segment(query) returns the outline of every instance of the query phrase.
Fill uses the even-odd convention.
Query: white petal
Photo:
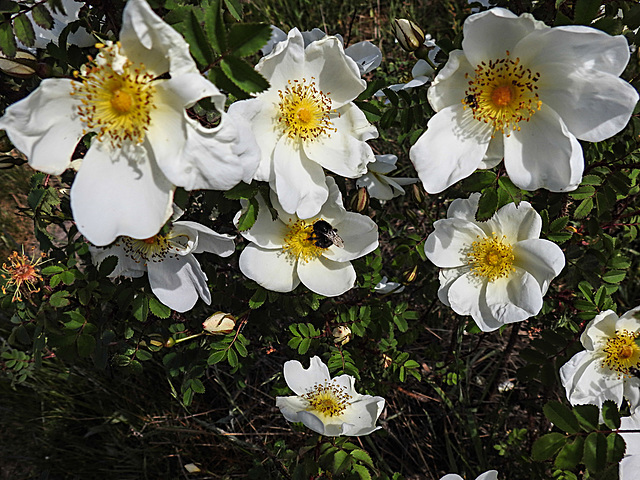
[[[621,461],[619,467],[619,480],[636,480],[638,473],[640,470],[640,453],[636,448],[629,456],[625,456]],[[640,434],[636,433],[630,433],[626,436],[632,436],[640,437]]]
[[[321,166],[307,158],[297,141],[292,140],[284,136],[277,144],[274,153],[274,163],[275,181],[271,185],[277,194],[281,205],[286,212],[296,214],[303,219],[315,216],[328,198],[328,189],[326,185],[325,176]]]
[[[456,474],[448,474],[444,476],[439,480],[464,480],[463,478]]]
[[[366,187],[370,197],[387,201],[394,198],[394,192],[389,183],[372,174],[367,174],[357,179],[356,186],[359,188]]]
[[[343,205],[342,195],[333,177],[326,177],[326,184],[329,191],[327,200],[323,205],[318,215],[313,219],[323,219],[334,226],[338,226],[343,220],[347,214],[347,212]]]
[[[297,28],[293,28],[288,34],[287,39],[276,44],[272,52],[260,60],[256,68],[271,84],[271,90],[284,89],[287,85],[288,80],[293,80],[304,74],[304,62],[305,58],[304,47],[304,42],[301,34]]]
[[[531,15],[525,14],[518,17],[508,10],[501,8],[494,8],[487,11],[470,16],[465,21],[463,27],[463,39],[462,46],[467,58],[472,65],[478,65],[483,61],[500,59],[505,57],[507,51],[513,51],[518,42],[537,28],[544,24],[535,20]]]
[[[551,191],[557,192],[574,190],[580,183],[584,167],[584,161],[581,147],[575,136],[571,134],[558,114],[546,105],[542,105],[541,110],[536,112],[527,123],[521,122],[521,130],[511,132],[510,136],[504,138],[505,153],[504,158],[506,169],[512,182],[519,187],[526,190],[535,190],[539,188],[545,188]]]
[[[382,59],[382,54],[379,48],[370,42],[368,41],[362,41],[352,45],[345,49],[345,54],[354,60],[358,66],[361,76],[370,72],[380,66]]]
[[[240,255],[239,262],[240,269],[244,275],[253,280],[266,289],[279,292],[289,292],[295,289],[300,282],[299,278],[295,271],[295,266],[296,262],[291,261],[281,250],[270,250],[264,249],[253,244],[248,244]]]
[[[336,262],[320,256],[319,258],[305,262],[299,261],[297,267],[297,273],[302,283],[310,290],[321,295],[331,297],[341,295],[353,287],[356,279],[356,272],[350,262]]]
[[[128,158],[121,150],[110,155],[101,143],[94,141],[84,158],[82,166],[73,183],[70,194],[73,215],[79,230],[91,243],[100,246],[113,242],[117,236],[124,235],[141,239],[148,238],[156,234],[172,214],[173,186],[156,166],[153,157],[148,156],[149,150],[138,146],[139,157],[135,159]]]
[[[255,223],[250,229],[240,232],[243,237],[261,247],[268,249],[280,249],[284,244],[284,239],[288,232],[287,225],[279,218],[273,219],[269,210],[262,198],[258,196],[259,208],[258,216]],[[235,215],[234,224],[237,226],[242,210]],[[295,223],[295,218],[291,220]]]
[[[476,192],[471,194],[467,200],[462,198],[453,200],[447,211],[447,218],[457,218],[470,221],[475,223],[475,217],[477,210],[479,201],[481,194]]]
[[[222,257],[230,256],[235,250],[235,244],[233,236],[218,233],[207,227],[196,222],[188,221],[178,221],[173,224],[173,232],[178,233],[180,228],[184,228],[191,231],[191,235],[194,235],[194,230],[197,237],[197,247],[193,249],[193,253],[211,252]]]
[[[367,216],[351,212],[347,212],[340,223],[332,223],[332,226],[337,229],[338,233],[344,242],[344,247],[331,246],[323,255],[328,259],[340,262],[349,261],[363,256],[375,250],[378,246],[378,228],[374,221]]]
[[[441,192],[458,181],[468,176],[476,170],[487,150],[491,134],[491,127],[487,124],[474,120],[471,116],[470,110],[463,110],[463,105],[459,104],[441,110],[429,120],[427,130],[410,149],[410,157],[427,192],[433,194]]]
[[[477,477],[476,480],[497,480],[498,476],[498,472],[495,470],[490,470],[486,472]]]
[[[502,135],[495,135],[491,140],[487,151],[480,164],[478,168],[483,169],[490,169],[496,166],[503,160],[504,156],[504,143]]]
[[[542,294],[544,295],[548,288],[550,281],[558,275],[564,267],[565,263],[565,256],[559,246],[552,242],[542,239],[531,239],[516,243],[513,247],[513,251],[515,259],[514,265],[527,271],[535,278],[539,285]]]
[[[626,126],[638,100],[638,92],[627,82],[607,72],[568,69],[566,64],[545,65],[544,75],[539,83],[539,93],[541,101],[551,106],[563,120],[570,132],[580,139],[593,142],[601,141],[614,135]]]
[[[173,77],[179,74],[199,72],[189,52],[189,47],[181,35],[155,14],[144,0],[129,0],[124,9],[122,29],[120,33],[120,41],[128,58],[135,62],[144,64],[148,71],[158,76],[169,71]]]
[[[461,105],[465,97],[465,93],[469,86],[469,81],[468,76],[472,77],[474,74],[474,68],[469,63],[462,50],[455,50],[450,53],[448,61],[433,81],[427,93],[429,102],[433,109],[437,112],[447,107],[455,105]]]
[[[116,257],[118,261],[116,267],[107,277],[114,278],[121,276],[134,278],[141,277],[148,270],[143,262],[134,260],[131,256],[127,254],[122,246],[117,241],[108,247],[96,247],[90,244],[89,249],[92,259],[92,263],[99,267],[105,259],[112,256]]]
[[[589,403],[601,406],[605,400],[612,400],[620,407],[623,395],[623,380],[617,378],[617,374],[611,374],[610,370],[602,368],[601,362],[587,352],[579,352],[561,368],[561,377],[568,380],[565,386],[567,390],[567,397],[572,405]],[[566,368],[565,373],[562,372]]]
[[[166,259],[160,262],[148,262],[149,283],[153,292],[163,304],[179,312],[185,312],[193,308],[199,297],[209,305],[212,299],[207,284],[207,278],[196,259],[190,254]]]
[[[607,310],[596,315],[587,325],[581,336],[581,342],[587,350],[593,351],[608,340],[616,335],[616,331],[618,327],[618,315],[611,310]]]
[[[441,302],[447,306],[450,306],[449,297],[449,291],[454,282],[461,276],[469,272],[469,267],[463,268],[444,268],[439,271],[439,276],[440,286],[438,292],[438,297]]]
[[[276,399],[276,407],[279,408],[285,419],[291,422],[300,422],[299,413],[307,408],[309,404],[309,402],[299,396],[290,396],[284,397],[278,396]]]
[[[459,267],[468,264],[468,258],[467,254],[470,250],[472,243],[485,236],[484,232],[475,223],[457,218],[449,218],[439,220],[434,223],[434,230],[427,238],[425,242],[424,249],[426,255],[429,260],[437,266],[443,268]]]
[[[5,114],[0,120],[0,129],[4,129],[13,144],[28,157],[29,163],[34,169],[57,175],[62,173],[69,165],[76,146],[83,134],[83,124],[77,114],[78,99],[72,96],[72,81],[64,79],[45,79],[29,96],[7,107]]]
[[[341,416],[341,419],[347,424],[342,433],[348,436],[358,436],[367,435],[382,427],[376,427],[376,422],[384,408],[385,402],[384,398],[376,396],[362,395],[359,399],[351,403],[351,404]]]
[[[367,122],[363,113],[353,103],[343,107],[340,117],[336,117],[332,120],[334,127],[338,130],[328,135],[322,135],[315,140],[301,142],[308,158],[336,174],[349,178],[355,178],[367,172],[366,164],[374,161],[375,157],[371,148],[365,141],[369,138],[376,138],[377,130]],[[364,139],[357,138],[362,136],[369,137]]]
[[[629,378],[625,378],[623,385],[623,395],[629,403],[630,411],[633,414],[637,409],[640,404],[640,379],[634,377]]]
[[[300,362],[296,360],[291,360],[284,363],[284,377],[290,389],[297,395],[303,395],[312,390],[316,384],[323,384],[327,381],[331,380],[331,378],[327,365],[323,363],[319,356],[315,356],[310,358],[310,367],[304,368]]]
[[[542,295],[539,284],[531,274],[515,266],[515,271],[509,274],[508,278],[500,279],[487,283],[485,303],[494,320],[501,324],[505,324],[524,320],[537,314],[542,307]]]
[[[305,50],[304,74],[308,81],[311,81],[310,77],[314,77],[318,89],[331,98],[331,109],[338,109],[355,99],[366,87],[366,82],[360,78],[359,68],[353,60],[344,54],[342,43],[339,39],[333,36],[327,36],[310,44]]]
[[[508,242],[512,244],[529,239],[538,239],[540,235],[542,224],[542,218],[528,202],[524,201],[517,206],[513,202],[501,207],[491,219],[487,221],[485,230],[490,234],[494,231],[498,236],[505,235]]]

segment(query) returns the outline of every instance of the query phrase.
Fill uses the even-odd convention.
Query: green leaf
[[[487,220],[493,216],[496,211],[498,204],[498,195],[496,190],[492,187],[486,187],[483,191],[478,203],[478,208],[475,216],[476,220],[481,222]]]
[[[267,298],[267,290],[261,287],[259,287],[255,292],[249,301],[249,307],[252,309],[256,309],[263,305]]]
[[[250,95],[243,91],[243,90],[236,86],[222,70],[220,67],[216,66],[209,71],[208,76],[209,80],[217,86],[221,90],[230,94],[234,96],[238,99],[246,99],[250,98]]]
[[[598,429],[599,423],[599,416],[600,412],[598,406],[589,404],[583,405],[577,405],[573,407],[573,411],[581,426],[583,430],[589,432]]]
[[[89,357],[93,352],[96,346],[96,342],[95,338],[91,335],[84,334],[80,334],[77,339],[77,349],[79,357]]]
[[[68,291],[59,291],[54,293],[53,293],[49,299],[49,304],[54,307],[58,308],[68,306],[70,303],[66,297],[70,296]]]
[[[51,266],[44,267],[41,271],[42,274],[46,276],[55,274],[64,271],[64,267],[57,265],[49,265]]]
[[[603,470],[606,465],[607,455],[607,440],[603,433],[591,432],[584,441],[584,452],[583,461],[586,467],[593,473]]]
[[[46,6],[42,4],[38,4],[33,8],[32,13],[33,19],[36,24],[43,28],[47,30],[51,30],[53,26],[53,18]]]
[[[556,219],[549,225],[549,231],[552,232],[558,232],[563,230],[567,225],[569,221],[569,217],[568,216],[564,216]]]
[[[20,11],[20,7],[18,3],[14,1],[8,0],[0,0],[0,13],[16,13]]]
[[[311,342],[311,338],[302,338],[298,346],[298,352],[300,355],[304,355],[308,350],[310,346]]]
[[[500,188],[504,190],[515,204],[517,207],[522,199],[522,193],[521,189],[514,185],[512,181],[507,177],[500,177],[498,180],[498,184]]]
[[[245,208],[238,221],[237,227],[240,232],[245,231],[249,229],[254,225],[258,215],[259,211],[259,205],[257,200],[254,196],[249,202]]]
[[[262,23],[248,23],[233,25],[229,33],[228,40],[228,46],[234,55],[241,57],[252,55],[258,52],[268,41],[271,35],[271,29],[270,25]]]
[[[607,436],[607,463],[619,463],[624,456],[626,449],[626,444],[622,436],[617,433],[613,432]]]
[[[600,0],[578,0],[576,3],[574,20],[574,24],[578,24],[589,25],[595,18],[598,14],[602,1]]]
[[[106,277],[112,273],[115,269],[118,263],[118,258],[114,255],[110,255],[103,260],[98,267],[98,270],[101,275]]]
[[[566,443],[568,439],[565,435],[557,432],[551,432],[553,433],[546,434],[536,440],[533,445],[532,450],[532,458],[536,461],[543,461],[547,460],[556,454]]]
[[[230,14],[236,19],[234,20],[241,21],[243,12],[243,7],[242,3],[237,0],[224,0],[225,5]]]
[[[568,433],[576,433],[580,431],[579,423],[572,410],[568,406],[556,401],[549,401],[543,408],[544,414],[555,426]]]
[[[231,367],[236,367],[238,364],[238,357],[235,351],[231,349],[227,350],[227,358],[228,362]]]
[[[227,356],[227,350],[220,350],[212,353],[209,357],[207,361],[208,364],[211,365],[216,364],[224,360]]]
[[[233,56],[222,57],[220,65],[224,73],[241,89],[248,93],[255,93],[263,91],[269,88],[270,84],[267,80],[250,65],[245,61]]]
[[[136,358],[141,361],[148,361],[152,359],[152,355],[149,351],[145,350],[137,350],[136,353]]]
[[[233,200],[246,199],[248,200],[252,198],[259,192],[260,188],[258,182],[249,184],[241,182],[229,190],[224,192],[224,197]]]
[[[14,34],[10,22],[0,23],[0,50],[3,54],[9,58],[13,58],[15,55],[17,50],[17,46]]]
[[[183,31],[185,38],[189,44],[191,53],[197,62],[202,65],[207,66],[214,62],[215,55],[208,41],[197,17],[194,11],[192,9],[185,19]]]
[[[200,394],[205,393],[205,388],[201,380],[199,379],[192,379],[191,382],[190,386],[193,391]]]
[[[149,307],[152,314],[159,318],[164,319],[169,318],[172,310],[167,306],[161,303],[158,299],[154,297],[149,297]]]
[[[361,480],[371,480],[372,478],[370,473],[368,469],[361,465],[357,465],[357,464],[352,466],[352,470],[357,473],[360,479]]]
[[[216,53],[221,54],[227,49],[226,30],[223,22],[221,6],[220,0],[212,0],[209,4],[204,6],[205,14],[205,30],[211,46]]]
[[[615,284],[622,282],[626,276],[626,271],[622,270],[612,270],[607,272],[602,276],[602,280],[608,283]]]
[[[143,294],[138,294],[134,299],[132,303],[133,315],[136,319],[142,322],[146,321],[149,311],[149,301],[147,296]]]
[[[363,450],[359,449],[356,449],[351,451],[351,456],[360,462],[363,463],[372,468],[374,468],[374,465],[372,460],[369,454]]]
[[[574,218],[578,219],[586,217],[592,210],[594,205],[593,198],[589,197],[584,199],[578,206],[574,212]]]
[[[478,192],[489,186],[494,184],[496,181],[496,175],[494,172],[487,170],[478,170],[470,176],[463,180],[461,187],[464,191],[476,191]]]
[[[556,458],[554,463],[557,468],[565,470],[570,470],[576,467],[582,460],[584,443],[584,437],[578,436],[571,441],[567,442],[563,448],[561,449]]]
[[[606,400],[602,407],[602,416],[605,425],[609,428],[613,430],[619,429],[621,424],[620,419],[620,415],[616,403],[610,400]]]
[[[25,45],[29,47],[33,47],[35,40],[35,35],[34,31],[33,26],[29,18],[25,15],[22,14],[15,17],[13,26],[14,32],[18,40],[19,40]]]

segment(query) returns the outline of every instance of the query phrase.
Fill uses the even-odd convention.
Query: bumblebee
[[[478,108],[478,104],[475,95],[472,94],[465,97],[464,102],[468,106],[473,109],[477,109]]]
[[[326,249],[333,245],[342,248],[344,247],[344,240],[337,234],[337,229],[333,228],[331,224],[323,220],[318,220],[313,225],[313,230],[309,237],[309,238],[317,247]]]

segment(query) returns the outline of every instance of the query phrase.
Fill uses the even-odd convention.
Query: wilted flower
[[[447,218],[434,222],[434,232],[430,234],[425,243],[425,254],[440,270],[440,288],[438,292],[439,299],[460,315],[471,315],[481,330],[492,331],[508,323],[522,321],[538,313],[542,307],[542,299],[548,288],[550,281],[558,275],[565,265],[565,258],[561,249],[554,243],[539,238],[542,224],[541,217],[528,202],[510,203],[501,208],[487,222],[479,222],[475,220],[480,194],[474,193],[467,199],[455,199],[448,208]]]
[[[601,141],[619,132],[627,123],[638,99],[638,92],[619,77],[629,61],[628,41],[622,36],[611,36],[599,30],[583,26],[562,26],[550,28],[526,13],[519,17],[500,7],[470,16],[464,23],[463,49],[451,52],[447,63],[434,80],[428,92],[428,99],[436,114],[429,120],[427,130],[411,148],[410,156],[427,191],[436,194],[480,168],[492,168],[504,158],[505,167],[513,183],[526,190],[544,188],[554,191],[574,190],[580,183],[584,167],[583,153],[578,140]]]
[[[388,281],[388,278],[385,276],[383,276],[380,282],[374,287],[374,291],[380,294],[397,293],[401,293],[406,288],[402,284],[395,282]]]
[[[610,310],[599,313],[586,327],[580,338],[585,350],[577,353],[560,369],[560,375],[568,400],[572,405],[587,404],[603,405],[604,401],[611,400],[620,406],[624,397],[629,403],[632,414],[640,404],[640,379],[632,373],[632,369],[640,367],[640,348],[636,342],[640,335],[640,307],[636,307],[620,317]]]
[[[366,83],[361,78],[355,62],[345,54],[340,40],[330,35],[310,43],[305,49],[303,37],[297,29],[292,29],[286,41],[277,44],[273,52],[261,59],[256,68],[271,82],[271,88],[251,99],[235,102],[229,109],[229,114],[249,121],[254,134],[259,140],[263,158],[253,179],[268,182],[285,211],[304,219],[316,216],[328,197],[329,189],[325,180],[324,168],[345,177],[354,178],[366,173],[366,164],[374,160],[373,152],[366,141],[377,137],[377,131],[367,120],[364,114],[352,101],[365,89]]]
[[[296,360],[287,361],[284,366],[284,376],[288,386],[297,396],[276,397],[276,405],[287,420],[291,422],[300,422],[317,433],[328,436],[337,436],[341,435],[354,436],[368,435],[379,428],[375,424],[385,405],[383,397],[363,395],[356,392],[354,386],[355,379],[349,375],[342,375],[331,379],[328,368],[319,357],[315,356],[310,359],[310,366],[307,370]]]
[[[216,312],[205,320],[202,325],[204,330],[210,333],[224,335],[222,334],[227,334],[234,330],[236,320],[234,316],[230,314],[222,312]]]
[[[356,187],[366,187],[371,197],[386,201],[398,196],[403,195],[406,191],[401,187],[418,182],[418,178],[400,177],[391,177],[386,175],[397,168],[396,166],[397,156],[389,154],[385,155],[375,155],[375,161],[367,165],[367,173],[356,180]]]
[[[250,181],[257,166],[257,146],[250,136],[241,140],[235,126],[238,120],[230,120],[224,114],[220,126],[208,131],[187,116],[186,109],[203,97],[211,97],[219,112],[223,111],[225,98],[218,89],[201,75],[189,53],[189,46],[180,35],[155,14],[144,0],[130,0],[125,7],[120,42],[100,44],[98,56],[77,73],[77,79],[46,79],[26,98],[8,107],[0,122],[0,128],[6,130],[12,142],[27,156],[32,167],[50,174],[60,174],[68,167],[77,143],[87,133],[95,134],[71,188],[71,206],[78,229],[94,245],[107,245],[120,235],[142,238],[152,237],[171,216],[173,191],[176,185],[188,190],[202,188],[229,189],[241,180]]]
[[[113,245],[103,248],[90,247],[93,263],[100,265],[108,256],[116,256],[118,260],[116,268],[109,276],[141,277],[147,271],[152,291],[161,302],[172,309],[181,312],[189,311],[195,304],[199,296],[208,305],[212,300],[207,284],[207,278],[193,254],[205,252],[211,252],[223,257],[231,255],[235,249],[233,237],[218,233],[199,223],[188,221],[178,221],[173,223],[167,233],[159,233],[149,238],[140,240],[125,236],[119,237]]]
[[[332,334],[334,338],[334,343],[344,345],[350,341],[352,336],[352,332],[350,328],[346,326],[342,325],[336,327],[332,330]]]
[[[343,51],[346,55],[355,61],[360,71],[361,76],[372,71],[380,65],[382,60],[382,53],[378,47],[368,41],[360,41],[348,47]],[[272,32],[270,40],[267,43],[261,50],[264,56],[272,52],[277,43],[287,40],[287,34],[279,28],[272,25],[271,28]],[[325,37],[326,33],[316,27],[310,31],[305,31],[301,32],[304,42],[305,49],[311,43]],[[343,37],[337,33],[335,37],[344,45]]]
[[[475,480],[497,480],[498,471],[494,470],[490,470],[478,476]],[[464,480],[462,477],[456,474],[448,474],[443,477],[439,480]]]
[[[251,242],[241,253],[239,263],[242,273],[267,289],[280,292],[290,292],[301,282],[312,291],[325,296],[338,296],[352,288],[356,279],[356,273],[350,261],[372,252],[378,245],[378,227],[370,218],[360,214],[346,211],[343,206],[340,192],[332,177],[328,177],[329,197],[315,217],[304,219],[285,212],[272,191],[271,201],[279,217],[273,221],[271,214],[261,198],[258,217],[254,225],[248,230],[241,232],[242,236]],[[240,211],[235,221],[239,219]]]
[[[42,264],[45,254],[36,255],[34,252],[31,258],[25,256],[24,249],[21,253],[14,251],[8,258],[8,263],[3,263],[0,271],[0,275],[5,281],[1,288],[4,295],[7,294],[7,289],[15,288],[12,298],[12,302],[22,301],[22,296],[37,292],[41,289],[35,285],[44,279],[40,274],[39,266]]]
[[[406,51],[413,52],[422,46],[425,40],[425,34],[421,28],[413,21],[406,19],[394,19],[393,26],[393,33],[401,47]]]
[[[620,431],[619,433],[623,438],[626,444],[626,449],[624,458],[620,461],[619,468],[619,480],[636,480],[640,469],[640,430],[640,414],[636,413],[629,417],[622,417],[621,420],[620,430],[636,430],[636,432],[628,432]]]

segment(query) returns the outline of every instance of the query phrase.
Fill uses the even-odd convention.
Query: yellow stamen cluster
[[[352,396],[347,393],[345,387],[338,385],[334,380],[330,381],[326,380],[323,384],[315,384],[312,390],[301,396],[310,403],[306,410],[316,412],[329,417],[340,416],[350,404]]]
[[[37,268],[43,261],[45,255],[41,254],[38,256],[34,253],[31,259],[24,254],[24,250],[22,253],[15,251],[8,257],[9,264],[3,262],[0,275],[5,281],[1,291],[6,294],[8,288],[15,286],[15,290],[11,302],[22,301],[23,289],[28,294],[39,292],[40,288],[35,285],[44,279],[39,273],[39,268]]]
[[[150,122],[150,113],[154,106],[152,102],[155,91],[152,81],[154,77],[145,71],[144,65],[135,66],[119,53],[119,43],[107,45],[98,44],[100,51],[96,60],[89,63],[79,72],[73,73],[81,82],[74,82],[71,94],[79,98],[78,113],[85,125],[84,133],[97,132],[99,142],[106,138],[114,148],[121,148],[124,141],[130,141],[138,144],[142,143]]]
[[[639,337],[639,332],[630,332],[626,330],[616,331],[616,335],[608,339],[603,350],[605,357],[602,363],[603,368],[607,367],[612,370],[618,372],[618,379],[622,376],[630,376],[629,368],[636,367],[640,367],[640,348],[635,341]]]
[[[542,104],[537,93],[538,88],[536,84],[541,76],[538,72],[534,72],[520,64],[519,57],[512,61],[507,50],[505,58],[483,62],[475,68],[475,74],[472,78],[467,74],[469,87],[465,92],[465,97],[461,100],[465,107],[471,107],[474,119],[491,124],[496,132],[505,133],[509,135],[511,131],[520,130],[519,122],[524,121],[528,122],[535,112],[540,110]]]
[[[145,266],[149,262],[161,262],[168,258],[173,258],[178,256],[177,251],[184,248],[189,239],[184,235],[174,235],[170,231],[167,235],[159,234],[155,235],[146,239],[137,239],[125,236],[121,237],[116,241],[115,245],[121,246],[127,255],[138,264],[144,262]]]
[[[330,92],[325,93],[317,89],[313,77],[309,83],[303,77],[302,81],[296,80],[289,80],[285,90],[278,91],[280,97],[278,122],[283,126],[285,134],[291,139],[314,140],[324,134],[329,135],[337,130],[330,121],[331,105]]]
[[[305,263],[313,259],[320,257],[326,249],[317,246],[313,239],[313,223],[308,223],[303,220],[288,223],[288,231],[284,238],[283,252],[288,255],[291,261],[299,260]]]
[[[478,236],[479,240],[473,242],[471,246],[471,251],[467,253],[468,263],[470,265],[472,273],[476,276],[483,277],[492,282],[500,278],[505,278],[509,276],[511,272],[515,271],[513,264],[515,260],[511,244],[507,241],[505,236],[499,237],[494,232],[491,236],[482,238]]]

